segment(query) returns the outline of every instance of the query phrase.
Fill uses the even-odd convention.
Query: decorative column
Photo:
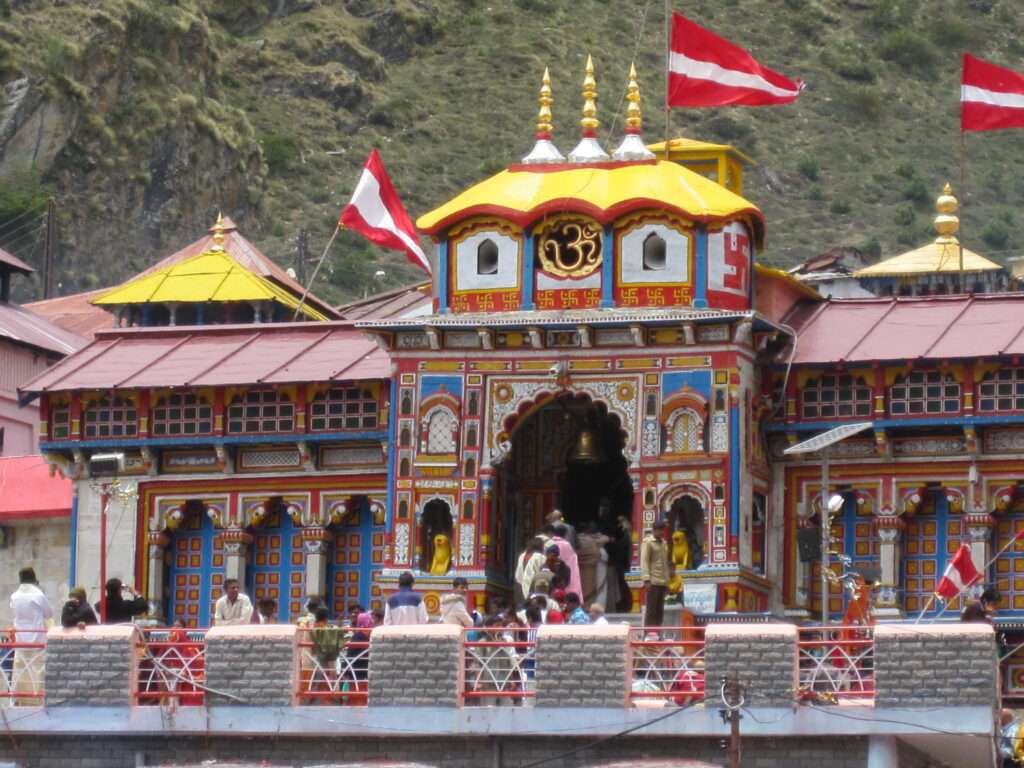
[[[163,619],[165,611],[165,602],[163,598],[165,581],[165,564],[164,555],[170,540],[166,533],[161,531],[148,533],[148,574],[145,594],[149,597],[152,613],[155,617]]]
[[[480,532],[479,537],[480,544],[479,559],[479,568],[485,568],[490,561],[491,527],[491,522],[494,488],[494,477],[489,471],[482,474],[481,479]]]
[[[323,598],[327,595],[327,572],[330,559],[330,548],[331,536],[325,528],[319,527],[303,529],[301,535],[305,559],[305,577],[304,582],[307,595]]]
[[[889,507],[881,507],[875,519],[875,526],[879,536],[879,550],[881,574],[880,583],[875,592],[874,599],[875,611],[877,616],[899,617],[903,615],[902,606],[898,597],[898,592],[902,563],[902,537],[905,524],[902,518]]]
[[[985,568],[992,556],[992,531],[996,522],[995,518],[989,514],[982,512],[965,515],[964,521],[968,532],[972,561],[975,567],[982,576],[980,581],[968,589],[966,594],[975,598],[979,596],[983,590],[988,577]]]
[[[224,576],[225,580],[235,579],[244,585],[246,577],[248,547],[253,539],[252,535],[239,528],[224,529],[220,535],[222,539],[225,558],[225,565]]]

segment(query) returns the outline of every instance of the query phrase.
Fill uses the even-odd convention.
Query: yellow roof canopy
[[[667,210],[694,221],[717,221],[746,216],[753,226],[758,246],[763,240],[764,225],[760,211],[753,203],[675,162],[658,160],[626,163],[605,163],[579,166],[566,164],[511,167],[473,186],[438,208],[417,219],[417,228],[432,235],[469,216],[490,215],[504,218],[524,227],[543,214],[573,212],[586,214],[605,224],[631,211],[650,208]]]
[[[248,270],[223,250],[210,250],[126,283],[95,299],[92,303],[99,305],[128,305],[133,304],[274,301],[294,310],[299,306],[299,299],[263,277]],[[304,303],[302,313],[313,320],[326,320],[325,316]]]
[[[935,241],[918,249],[890,258],[855,272],[854,277],[870,277],[907,276],[934,273],[960,272],[960,244],[956,238],[940,238]],[[1003,269],[1000,265],[964,247],[963,252],[963,272],[981,272]]]
[[[756,161],[732,145],[708,142],[682,137],[668,139],[669,151],[669,158],[672,159],[723,153],[732,155],[744,163],[756,166]],[[659,156],[664,157],[666,146],[665,140],[651,144],[647,144],[647,148]]]

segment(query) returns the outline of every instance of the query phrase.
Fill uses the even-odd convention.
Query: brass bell
[[[604,460],[601,455],[595,431],[589,428],[584,428],[578,434],[576,444],[569,456],[569,461],[576,463],[599,463]]]

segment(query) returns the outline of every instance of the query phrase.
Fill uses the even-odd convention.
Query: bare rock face
[[[45,173],[51,168],[56,157],[74,132],[80,113],[78,105],[65,100],[55,101],[46,99],[38,85],[33,86],[27,77],[21,77],[8,83],[2,88],[3,96],[0,100],[0,178],[36,168]]]

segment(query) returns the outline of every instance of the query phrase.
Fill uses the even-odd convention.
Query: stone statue
[[[444,534],[436,534],[433,539],[434,547],[433,556],[429,571],[433,575],[443,575],[447,573],[450,567],[451,561],[451,547],[449,537]]]

